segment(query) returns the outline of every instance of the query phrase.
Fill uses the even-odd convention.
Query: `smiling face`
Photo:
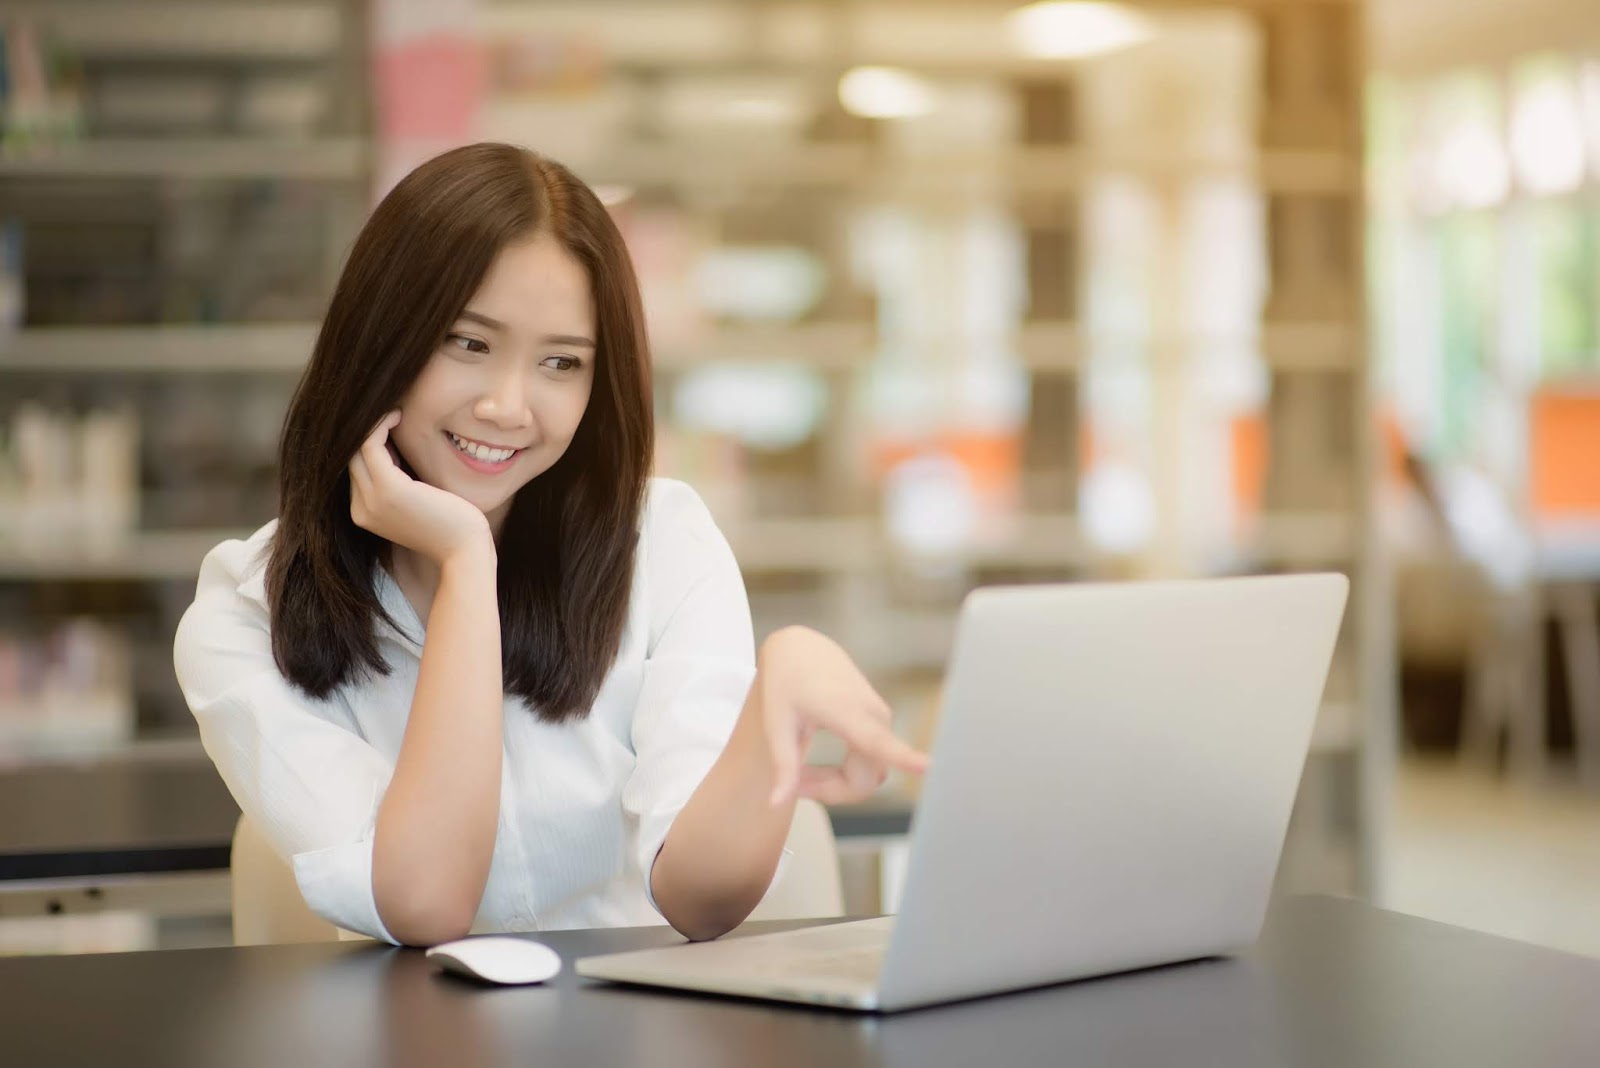
[[[503,248],[441,345],[402,399],[393,441],[420,480],[466,499],[484,511],[497,535],[517,490],[558,462],[570,444],[588,404],[595,375],[595,315],[589,280],[582,266],[548,233]]]

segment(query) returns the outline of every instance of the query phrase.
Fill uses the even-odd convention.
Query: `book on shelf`
[[[0,630],[0,763],[14,763],[52,757],[90,756],[127,744],[133,736],[135,717],[130,644],[127,635],[112,625],[91,617],[74,617],[42,630],[34,628],[27,632]]]

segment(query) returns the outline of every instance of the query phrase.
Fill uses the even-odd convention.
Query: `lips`
[[[482,473],[497,473],[510,468],[525,449],[515,449],[506,456],[503,448],[494,453],[492,459],[487,455],[477,455],[462,448],[457,442],[457,437],[446,430],[445,435],[450,444],[452,452],[465,464],[474,471]],[[472,443],[477,453],[488,454],[488,446],[478,447],[476,443]],[[470,439],[459,439],[465,441]]]

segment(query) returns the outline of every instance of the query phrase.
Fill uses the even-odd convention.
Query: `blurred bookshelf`
[[[915,170],[887,162],[869,145],[834,144],[794,147],[756,155],[725,146],[709,154],[693,146],[626,143],[613,146],[587,168],[596,181],[671,188],[732,186],[744,191],[782,192],[836,188],[915,196],[964,190],[976,178],[996,178],[1010,189],[1021,191],[1072,192],[1107,174],[1132,174],[1147,178],[1207,176],[1244,179],[1270,190],[1287,193],[1345,195],[1360,184],[1360,173],[1341,152],[1320,150],[1272,149],[1241,155],[1222,153],[1187,155],[1154,151],[1089,153],[1068,149],[1019,147],[1003,153],[919,155]]]
[[[0,371],[69,374],[108,372],[135,373],[224,373],[229,371],[298,374],[304,369],[318,328],[316,323],[271,323],[267,324],[192,325],[160,324],[137,326],[51,326],[21,329],[0,351]]]
[[[206,530],[136,531],[92,546],[57,540],[27,548],[12,546],[0,551],[0,579],[18,581],[161,580],[193,580],[207,551],[223,540],[247,537],[252,531],[242,528],[234,530]]]
[[[240,137],[228,139],[185,138],[180,147],[162,138],[138,139],[99,138],[11,150],[0,156],[0,178],[94,179],[99,178],[209,179],[251,180],[306,179],[358,181],[368,172],[367,145],[357,138],[311,140],[298,138]]]
[[[58,326],[26,328],[16,333],[0,352],[0,370],[46,372],[169,372],[218,373],[232,371],[297,374],[303,370],[318,327],[316,322],[123,326]],[[796,362],[828,371],[866,367],[877,355],[877,331],[872,323],[836,322],[757,327],[728,325],[693,347],[666,348],[653,354],[657,365],[665,369],[729,361]],[[1270,366],[1286,370],[1351,370],[1350,328],[1341,324],[1288,324],[1269,327],[1257,335],[1196,335],[1200,344],[1256,345]],[[1074,371],[1090,343],[1116,343],[1117,337],[1091,338],[1073,323],[1026,323],[1014,337],[1020,359],[1031,371]]]
[[[96,0],[14,0],[0,18],[11,75],[0,92],[0,236],[9,237],[8,299],[0,302],[0,768],[55,762],[204,760],[193,725],[171,673],[171,640],[204,553],[221,539],[246,534],[275,513],[273,469],[279,424],[339,265],[370,204],[373,166],[365,4],[356,0],[104,2]]]
[[[1388,592],[1371,529],[1377,467],[1362,292],[1361,5],[1353,0],[1214,0],[1146,10],[1161,21],[1158,41],[1087,63],[1015,58],[996,29],[1004,10],[986,4],[528,4],[484,0],[468,5],[489,59],[478,133],[544,150],[611,195],[651,309],[662,473],[686,479],[705,496],[744,568],[758,634],[801,621],[839,637],[890,699],[903,734],[928,741],[960,598],[975,585],[1334,568],[1350,574],[1355,588],[1280,879],[1283,887],[1353,893],[1377,889],[1393,720]],[[162,3],[195,14],[194,23],[100,16],[105,3],[34,6],[79,58],[86,130],[60,144],[0,146],[0,193],[25,230],[25,317],[0,347],[0,433],[23,397],[63,413],[130,404],[137,415],[138,488],[119,534],[90,544],[0,542],[0,628],[23,617],[123,619],[141,684],[136,721],[111,751],[166,737],[189,722],[170,677],[170,637],[204,551],[271,518],[275,432],[341,259],[368,206],[385,147],[372,132],[373,69],[360,3]],[[220,99],[163,128],[150,115],[96,124],[97,104],[154,56],[189,57],[182,72],[219,71]],[[1256,383],[1253,460],[1183,437],[1186,368],[1236,368]],[[885,63],[926,75],[961,113],[950,123],[861,118],[841,106],[833,87],[846,66]],[[1197,196],[1228,196],[1261,283],[1246,314],[1215,315],[1193,280],[1235,272],[1233,261],[1181,263],[1201,217]],[[1101,474],[1128,456],[1147,486],[1154,531],[1139,542],[1106,528]],[[1241,499],[1222,536],[1195,536],[1173,520],[1194,472]],[[258,92],[300,101],[301,126],[238,122]],[[1107,123],[1106,100],[1125,96],[1150,109],[1129,137]],[[1134,207],[1146,259],[1120,259],[1123,236],[1102,231]],[[770,87],[780,133],[749,122]],[[719,98],[746,102],[743,114],[717,119]],[[1131,421],[1118,410],[1128,394],[1146,407]]]
[[[1284,889],[1377,893],[1394,719],[1388,589],[1371,531],[1377,471],[1362,289],[1361,7],[1360,3],[1186,3],[1171,21],[1178,37],[1208,18],[1250,43],[1214,62],[1223,81],[1232,58],[1250,74],[1231,134],[1166,127],[1136,142],[1097,130],[1092,111],[1126,83],[1106,71],[1125,57],[1051,65],[1004,54],[976,5],[902,6],[863,4],[857,14],[803,4],[783,13],[747,14],[739,32],[645,43],[646,34],[564,5],[541,41],[559,57],[587,19],[608,60],[586,83],[598,106],[570,110],[588,136],[554,152],[595,184],[633,192],[621,214],[676,213],[711,244],[802,247],[824,265],[825,284],[809,308],[759,328],[715,315],[682,343],[657,338],[658,384],[671,434],[701,371],[719,364],[797,363],[826,398],[809,443],[718,451],[738,430],[712,434],[718,445],[664,465],[703,489],[745,563],[758,630],[798,619],[840,636],[890,698],[905,733],[927,739],[961,595],[979,583],[1325,570],[1349,573],[1354,590],[1279,881]],[[1091,513],[1106,382],[1122,375],[1157,394],[1188,365],[1221,366],[1241,352],[1262,385],[1250,421],[1259,440],[1232,459],[1241,506],[1225,537],[1195,537],[1167,553],[1117,544]],[[897,432],[874,426],[869,383],[886,368],[933,377],[982,364],[986,349],[1025,383],[1026,400],[1009,426],[1006,498],[962,536],[921,541],[897,530],[889,476],[866,456]],[[1191,195],[1206,187],[1242,191],[1257,206],[1261,288],[1253,313],[1224,323],[1206,309],[1168,311],[1192,296],[1158,280],[1137,322],[1097,308],[1097,288],[1120,269],[1094,231],[1111,184],[1147,191],[1169,247],[1196,218]],[[921,320],[891,288],[938,272],[919,263],[867,282],[846,229],[864,215],[896,210],[945,237],[938,254],[959,256],[978,247],[950,236],[970,203],[1007,218],[1022,298],[980,330],[929,302]],[[827,102],[793,116],[781,133],[690,117],[675,106],[723,77],[748,111],[764,91],[741,73],[762,65],[776,113],[793,83],[814,87],[854,64],[897,66],[947,90],[1004,132],[965,143],[924,123],[862,120]],[[564,142],[561,106],[519,84],[486,104],[489,130],[515,140]],[[1138,444],[1155,473],[1157,511],[1185,507],[1158,468],[1184,465],[1190,442],[1164,434],[1159,400]],[[829,515],[809,549],[735,535],[752,516]],[[487,3],[484,24],[508,42],[537,29],[526,7]],[[909,451],[959,457],[967,444],[925,429]],[[926,285],[947,300],[966,301],[974,280],[951,271]],[[1158,108],[1213,119],[1172,100],[1197,83],[1175,80],[1152,91]],[[1199,65],[1172,48],[1128,65],[1158,83],[1160,62]],[[820,29],[812,36],[794,29],[814,16]]]

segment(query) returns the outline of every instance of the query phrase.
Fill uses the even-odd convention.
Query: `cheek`
[[[463,383],[439,366],[440,360],[436,357],[415,381],[398,406],[401,413],[401,421],[395,432],[395,440],[416,445],[431,443],[454,407],[460,407],[459,397],[463,394]]]
[[[391,435],[391,444],[400,454],[400,459],[416,473],[419,463],[423,469],[428,468],[431,462],[429,449],[430,437],[419,427],[405,427],[406,416],[402,414],[402,426]]]
[[[409,420],[417,427],[435,423],[452,408],[459,405],[463,397],[471,394],[476,387],[470,371],[443,353],[436,353],[430,358],[404,395],[399,406],[403,414],[403,420]]]
[[[586,410],[590,395],[589,390],[574,390],[547,398],[542,419],[546,427],[556,430],[563,439],[570,439],[575,432]]]
[[[428,464],[439,433],[440,415],[432,406],[408,399],[400,405],[401,421],[392,434],[392,440],[410,461]]]

